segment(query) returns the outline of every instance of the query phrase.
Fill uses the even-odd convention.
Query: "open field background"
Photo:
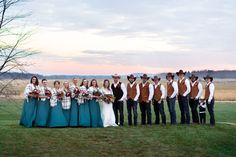
[[[236,101],[236,79],[216,79],[214,81],[216,89],[215,93],[215,97],[217,101]],[[13,93],[8,93],[10,94],[14,94],[16,98],[20,99],[23,98],[23,92],[25,87],[29,81],[27,80],[16,80],[11,84],[7,87],[12,89]],[[55,80],[49,80],[49,86],[52,87],[53,87],[53,81]],[[103,80],[98,80],[99,85],[101,88],[103,81]],[[162,84],[166,86],[166,82],[165,80],[161,80]],[[121,81],[125,83],[129,82],[126,80],[128,79],[122,79]],[[201,81],[204,87],[205,85],[205,83],[202,79]],[[139,80],[141,79],[137,79],[137,82],[141,81]],[[79,80],[79,85],[81,81],[82,80]],[[66,80],[60,80],[62,82]],[[5,80],[6,82],[9,80]]]
[[[24,128],[18,125],[22,106],[22,100],[0,100],[0,157],[31,156],[43,156],[47,157],[52,156],[82,157],[99,156],[126,156],[130,157],[137,156],[167,156],[171,157],[180,156],[185,156],[198,157],[202,156],[217,157],[217,156],[224,157],[236,156],[236,126],[234,125],[222,124],[218,122],[226,122],[236,124],[236,104],[232,103],[216,103],[215,109],[216,121],[217,123],[215,128],[210,128],[208,124],[204,126],[198,125],[182,125],[170,126],[168,123],[167,126],[158,126],[154,125],[150,126],[127,127],[127,122],[124,127],[112,128],[102,128],[98,129],[86,128],[61,128],[57,129],[41,128]],[[177,115],[178,122],[180,120],[178,105],[176,105]],[[167,111],[166,102],[165,104],[165,111],[167,115],[167,120],[169,123],[169,115]],[[127,115],[125,110],[125,123],[127,120]],[[209,121],[209,117],[207,113],[207,124]],[[140,113],[139,115],[139,123],[140,121]]]

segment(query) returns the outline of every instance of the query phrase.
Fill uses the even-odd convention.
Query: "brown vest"
[[[186,81],[185,77],[180,83],[180,80],[178,80],[178,85],[179,93],[182,97],[185,92],[186,92],[187,88],[185,84],[185,79]]]
[[[143,84],[141,83],[139,84],[140,92],[139,101],[142,102],[148,101],[149,93],[149,84],[151,83],[147,82],[143,88]]]
[[[207,100],[208,99],[210,95],[210,91],[209,87],[211,83],[208,85],[206,85],[205,90],[205,99]]]
[[[162,93],[161,90],[161,85],[162,84],[158,85],[157,84],[156,89],[154,84],[154,100],[159,101],[161,100]]]
[[[197,96],[199,91],[198,86],[199,82],[194,82],[196,83],[192,86],[191,84],[191,87],[190,98],[196,98],[196,96]]]
[[[137,84],[135,82],[132,87],[131,89],[130,83],[128,83],[127,88],[127,98],[129,99],[133,99],[133,101],[136,95],[137,95],[137,91],[136,88]]]
[[[169,83],[167,83],[167,96],[169,97],[173,94],[174,90],[173,86],[172,85],[173,82]]]

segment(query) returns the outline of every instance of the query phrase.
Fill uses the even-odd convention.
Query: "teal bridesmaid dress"
[[[96,101],[96,99],[93,99],[89,101],[90,116],[91,120],[91,127],[95,128],[99,127],[103,127],[103,125],[101,115],[100,109],[99,102]]]
[[[33,98],[29,97],[27,101],[27,99],[25,99],[23,106],[20,122],[20,125],[30,128],[33,127],[33,126],[35,122],[37,107],[38,100],[37,98]]]
[[[64,127],[68,126],[68,123],[65,117],[63,112],[62,105],[61,101],[57,101],[57,105],[55,106],[50,108],[49,118],[48,123],[48,127]]]
[[[75,98],[72,98],[71,101],[71,108],[70,121],[69,126],[73,127],[77,127],[78,126],[78,122],[79,118],[78,119],[79,115],[78,117],[79,113],[79,109],[77,101]]]
[[[49,99],[45,99],[43,102],[43,100],[39,100],[37,109],[36,118],[35,125],[39,127],[46,127],[47,125],[49,115],[50,107],[50,103]]]
[[[91,125],[90,116],[89,101],[87,100],[85,100],[84,103],[81,103],[79,109],[79,126],[88,127],[92,126]]]
[[[64,116],[67,122],[66,126],[69,126],[70,118],[70,109],[62,109],[63,111]]]

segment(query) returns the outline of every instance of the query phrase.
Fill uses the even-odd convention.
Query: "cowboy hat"
[[[171,77],[172,77],[173,80],[174,76],[172,73],[167,73],[166,78]]]
[[[161,78],[157,76],[156,77],[155,75],[152,79],[152,81],[159,80],[160,82]]]
[[[193,74],[188,78],[190,79],[195,78],[197,81],[198,78],[199,77]]]
[[[136,80],[136,77],[132,74],[130,75],[128,75],[127,78],[129,80],[131,78],[135,80]]]
[[[139,77],[142,79],[146,79],[149,80],[150,77],[147,76],[147,74],[142,74],[144,75]]]
[[[186,72],[185,72],[181,69],[182,70],[180,70],[177,72],[176,73],[179,77],[179,74],[184,74],[185,76]]]
[[[120,75],[116,74],[112,75],[112,78],[119,78],[120,79],[121,78]]]
[[[213,81],[213,77],[209,76],[211,75],[206,75],[204,78],[203,76],[204,80],[209,79],[212,81]]]

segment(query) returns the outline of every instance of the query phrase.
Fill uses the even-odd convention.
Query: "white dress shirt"
[[[199,99],[201,97],[203,89],[202,85],[199,81],[198,83],[198,93],[196,97],[195,98],[195,99]],[[196,81],[191,84],[192,86],[193,87],[197,81]]]
[[[170,97],[170,98],[174,98],[178,93],[178,85],[176,81],[170,80],[172,81],[168,82],[169,84],[172,83],[172,87],[174,88],[174,91]]]
[[[152,84],[150,82],[149,87],[149,95],[148,100],[151,101],[154,95],[154,89]],[[144,87],[145,86],[147,82],[144,84],[142,82],[142,87]]]
[[[121,89],[123,93],[123,95],[120,100],[117,101],[124,101],[127,97],[127,91],[124,83],[121,83]],[[117,85],[121,82],[116,82],[118,83],[113,83],[115,88],[117,87]]]
[[[161,95],[162,93],[161,98],[162,99],[166,98],[165,97],[165,87],[164,86],[160,84],[160,82],[157,83],[159,84],[154,84],[154,88],[156,89],[158,85],[160,85]]]
[[[189,79],[187,79],[184,78],[180,80],[180,83],[185,79],[185,84],[187,88],[184,94],[183,95],[184,97],[188,95],[189,94],[191,90],[190,83]]]
[[[208,86],[209,84],[209,88],[210,94],[208,99],[208,103],[210,103],[214,96],[215,88],[214,84],[211,82],[206,85]]]
[[[140,97],[140,91],[139,86],[140,85],[136,84],[136,95],[134,99],[134,101],[138,101],[139,95]],[[131,89],[136,82],[131,83],[133,84],[129,83],[128,86],[129,84]],[[126,99],[127,99],[127,98],[126,97]]]

